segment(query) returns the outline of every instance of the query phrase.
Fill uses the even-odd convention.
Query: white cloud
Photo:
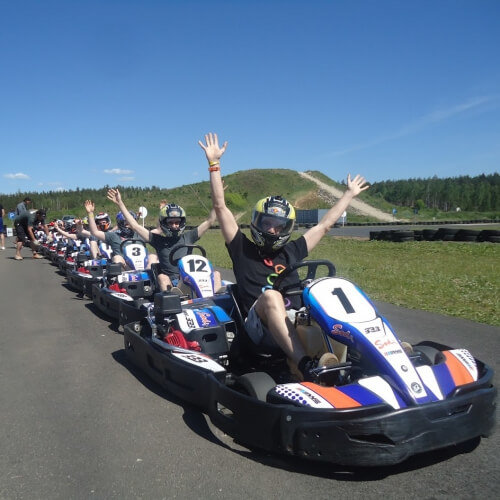
[[[494,104],[500,98],[497,96],[485,96],[473,98],[462,103],[450,107],[445,109],[440,109],[423,116],[418,119],[403,126],[398,130],[384,136],[380,136],[368,141],[354,145],[345,149],[332,152],[327,156],[339,156],[356,151],[369,148],[394,139],[415,133],[425,128],[426,126],[444,121],[455,116],[480,107],[488,103]]]
[[[9,174],[4,174],[4,177],[10,179],[29,179],[31,178],[27,175],[23,173],[7,173]]]
[[[115,168],[113,169],[106,169],[105,168],[104,173],[114,175],[124,175],[131,174],[135,171],[124,169]]]

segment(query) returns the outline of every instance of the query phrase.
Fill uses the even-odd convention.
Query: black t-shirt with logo
[[[306,241],[303,236],[286,244],[281,250],[269,256],[262,256],[259,251],[259,247],[238,229],[235,237],[227,246],[233,265],[233,271],[237,282],[242,313],[246,317],[250,308],[266,287],[270,288],[278,275],[288,266],[307,257],[308,253]],[[284,284],[298,283],[298,273],[294,272],[284,280]],[[300,306],[300,297],[290,297],[292,307],[296,308]]]

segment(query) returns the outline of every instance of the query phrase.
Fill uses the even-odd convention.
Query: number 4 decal
[[[332,292],[332,294],[337,296],[345,311],[349,314],[355,313],[355,311],[353,307],[342,288],[334,288]]]

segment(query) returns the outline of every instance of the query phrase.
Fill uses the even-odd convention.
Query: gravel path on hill
[[[388,222],[393,222],[398,219],[394,219],[393,216],[373,207],[358,199],[354,199],[349,206],[361,214],[369,216],[381,221]],[[344,192],[317,179],[313,176],[304,172],[298,172],[302,177],[314,182],[318,185],[318,187],[327,192],[336,198],[340,198]]]

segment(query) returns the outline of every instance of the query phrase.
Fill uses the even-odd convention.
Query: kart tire
[[[437,349],[433,347],[425,345],[420,345],[416,346],[413,346],[414,350],[415,351],[419,352],[424,355],[425,359],[426,357],[428,361],[431,365],[437,364],[436,363],[441,352]]]
[[[246,393],[250,396],[265,402],[267,397],[268,392],[276,386],[275,380],[264,372],[251,372],[238,377],[237,384]]]

